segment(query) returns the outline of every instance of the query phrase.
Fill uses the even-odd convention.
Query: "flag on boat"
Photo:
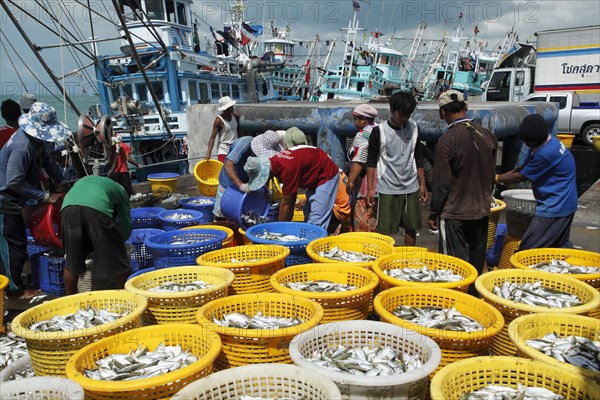
[[[474,29],[474,34],[477,35],[480,31],[477,25],[476,25]]]
[[[353,10],[356,11],[360,11],[360,5],[358,1],[359,0],[352,0]]]
[[[222,36],[217,37],[217,36],[212,26],[209,26],[211,33],[213,37],[216,41],[223,42],[224,40]]]
[[[258,36],[263,34],[263,26],[261,25],[251,25],[245,22],[243,23],[242,24],[243,28],[249,33],[255,36]]]

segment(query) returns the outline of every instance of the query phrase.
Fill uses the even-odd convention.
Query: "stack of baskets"
[[[183,209],[198,211],[202,213],[202,219],[199,223],[203,224],[212,222],[214,218],[213,211],[215,200],[209,197],[191,197],[189,198],[184,198],[179,200],[179,206]]]
[[[218,268],[191,266],[155,270],[132,278],[126,282],[125,289],[130,292],[144,296],[148,301],[148,306],[143,316],[143,325],[149,325],[173,323],[196,323],[196,313],[199,307],[213,300],[227,295],[228,288],[234,280],[234,274],[226,269]],[[211,286],[205,289],[177,292],[159,292],[149,290],[168,282],[184,285],[195,281],[203,281]]]
[[[488,272],[479,277],[475,283],[476,288],[486,302],[490,303],[504,316],[505,326],[492,340],[489,353],[496,355],[513,356],[518,351],[508,337],[508,325],[516,318],[523,315],[537,313],[557,313],[580,314],[586,316],[600,304],[600,293],[589,285],[577,280],[562,275],[545,272],[511,269]],[[505,299],[492,293],[495,286],[501,286],[504,282],[515,283],[532,283],[540,281],[543,287],[567,293],[577,295],[583,304],[579,306],[564,308],[551,308],[524,304]]]
[[[158,215],[161,227],[165,231],[171,231],[190,226],[197,225],[203,222],[204,217],[201,211],[189,210],[169,210],[163,212]]]
[[[510,257],[517,252],[521,242],[521,240],[517,238],[506,235],[504,239],[503,246],[501,252],[499,262],[496,269],[500,270],[513,268],[513,267],[510,261]]]
[[[202,255],[196,261],[198,265],[222,268],[227,269],[234,273],[235,278],[231,286],[229,286],[229,295],[268,292],[275,292],[270,283],[271,276],[285,266],[285,259],[289,254],[289,250],[287,247],[275,245],[257,245],[255,246],[239,246],[227,248],[210,252]]]
[[[306,248],[309,243],[316,239],[322,238],[327,236],[327,231],[321,227],[307,223],[293,222],[275,222],[257,225],[250,228],[246,231],[246,236],[255,244],[281,245],[290,248],[290,253],[285,262],[286,266],[311,263],[311,258],[307,255]],[[294,235],[302,239],[297,241],[283,241],[266,239],[258,237],[268,232],[286,235]]]
[[[131,243],[135,248],[130,257],[130,266],[133,273],[141,269],[153,267],[153,262],[151,254],[144,243],[145,239],[156,234],[163,233],[164,231],[160,229],[133,229],[130,237],[127,241],[127,243]]]
[[[229,186],[224,192],[221,198],[221,211],[226,218],[244,228],[248,228],[248,224],[246,219],[242,218],[242,215],[253,216],[256,218],[266,218],[269,212],[270,205],[266,194],[266,190],[263,189],[247,193],[242,192],[233,186]]]
[[[160,229],[161,225],[158,215],[166,210],[160,207],[144,207],[140,208],[132,208],[130,212],[132,227],[134,229]]]
[[[500,200],[493,199],[497,206],[490,209],[490,215],[488,219],[488,235],[487,239],[486,248],[489,250],[492,246],[494,242],[497,227],[501,213],[506,207],[506,203]]]
[[[209,329],[219,334],[222,341],[222,350],[215,362],[215,368],[219,370],[251,364],[270,363],[291,363],[289,352],[290,343],[295,336],[304,332],[319,324],[323,316],[323,309],[319,304],[309,299],[277,293],[261,293],[230,296],[214,300],[198,309],[197,320],[200,325],[209,325]],[[236,312],[252,316],[259,312],[266,316],[290,318],[298,318],[303,322],[290,327],[278,329],[244,329],[222,326],[214,322],[215,319],[222,320],[224,315]]]
[[[155,268],[165,268],[177,266],[193,265],[199,255],[212,251],[220,249],[227,236],[225,232],[213,229],[192,229],[188,230],[179,230],[161,233],[146,238],[144,243],[152,255]]]
[[[499,264],[502,251],[504,245],[504,241],[506,234],[507,228],[505,224],[498,224],[496,230],[493,243],[491,247],[486,252],[486,263],[488,267],[494,267]]]
[[[218,178],[223,164],[217,160],[203,160],[198,162],[194,168],[194,174],[199,192],[206,196],[214,197],[216,195],[218,184]]]
[[[319,253],[331,251],[334,247],[343,251],[361,253],[379,259],[390,254],[394,253],[394,249],[393,245],[386,243],[380,239],[364,236],[355,236],[347,235],[330,236],[314,240],[307,245],[306,251],[309,256],[314,262],[325,263],[338,263],[344,261],[340,259],[333,259],[322,255]],[[369,261],[352,262],[351,264],[365,268],[371,268],[375,260]]]
[[[536,201],[532,190],[526,189],[519,189],[515,190],[507,190],[502,192],[501,195],[506,204],[506,221],[509,236],[520,240],[528,228],[535,214],[536,205]]]
[[[276,272],[271,278],[270,282],[274,289],[278,292],[294,296],[306,297],[319,303],[324,309],[323,323],[337,321],[366,319],[373,300],[373,294],[379,282],[378,277],[371,271],[364,268],[345,263],[325,263],[321,264],[308,264],[289,267]],[[300,291],[289,288],[286,284],[291,282],[330,281],[335,283],[355,286],[356,289],[339,292],[316,292]]]

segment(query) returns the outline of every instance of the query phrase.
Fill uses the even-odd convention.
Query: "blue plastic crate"
[[[65,259],[61,257],[55,257],[47,255],[41,255],[39,258],[40,264],[39,271],[40,289],[46,293],[58,296],[62,296],[66,294],[63,273],[64,271]]]
[[[192,197],[188,198],[180,199],[179,204],[182,209],[192,210],[201,212],[203,215],[202,220],[199,222],[202,224],[211,223],[214,219],[213,211],[215,202],[214,198],[208,197]],[[193,204],[198,201],[206,202],[206,204]]]
[[[503,224],[498,224],[497,226],[493,244],[491,248],[486,252],[486,262],[489,267],[494,267],[498,265],[500,260],[506,234],[507,234],[507,225]]]
[[[160,207],[144,207],[140,208],[132,208],[130,212],[131,217],[132,229],[160,229],[161,224],[159,218],[158,220],[158,215],[167,210]]]
[[[306,251],[306,246],[312,241],[316,239],[326,237],[328,232],[325,229],[318,226],[307,223],[299,222],[272,222],[253,226],[246,231],[246,236],[255,244],[267,244],[287,246],[290,250],[290,254],[286,259],[286,266],[310,263],[312,262]],[[304,238],[304,240],[291,242],[269,240],[256,237],[266,231],[283,234],[289,234]]]
[[[139,270],[130,275],[127,279],[128,280],[132,278],[148,272],[151,272],[156,270],[156,268],[152,267],[148,268]]]
[[[227,232],[211,229],[191,229],[185,230],[169,231],[150,236],[145,239],[144,243],[152,255],[154,268],[164,268],[176,266],[196,265],[196,259],[202,254],[215,250],[221,249],[223,240],[227,238]],[[171,244],[174,242],[185,242],[188,241],[199,241],[195,243],[183,244]]]
[[[143,242],[147,237],[164,232],[163,230],[157,229],[134,229],[132,232],[130,237],[127,241],[127,243],[131,243],[135,248],[130,257],[130,266],[132,271],[135,272],[141,269],[152,267],[153,265],[152,255]]]
[[[264,188],[260,190],[247,193],[242,192],[230,185],[224,192],[221,198],[221,210],[224,216],[228,219],[236,223],[246,231],[249,227],[241,218],[241,214],[249,214],[253,213],[261,217],[267,217],[270,205]]]
[[[27,246],[28,256],[32,256],[36,254],[47,252],[51,250],[50,248],[37,244],[31,234],[29,229],[26,229],[27,241]]]
[[[160,213],[158,217],[161,224],[160,229],[167,231],[172,231],[180,229],[188,226],[199,225],[204,216],[201,212],[192,210],[179,210],[170,210]],[[171,219],[170,217],[175,214],[186,214],[191,217],[181,220]]]

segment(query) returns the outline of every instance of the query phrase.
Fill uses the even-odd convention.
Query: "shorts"
[[[379,194],[377,216],[377,226],[376,231],[381,234],[390,235],[397,234],[400,227],[410,230],[417,230],[422,228],[421,214],[419,198],[419,193],[417,191],[409,194]]]

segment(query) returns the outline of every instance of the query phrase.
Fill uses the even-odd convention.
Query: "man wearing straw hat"
[[[59,191],[66,187],[67,183],[62,171],[49,154],[56,143],[61,143],[72,133],[67,126],[57,120],[56,112],[54,108],[44,103],[33,103],[29,112],[19,117],[19,128],[0,151],[0,228],[0,245],[2,249],[0,260],[0,272],[9,279],[9,291],[18,294],[24,289],[21,276],[27,257],[27,236],[21,210],[27,201],[55,204],[60,198],[59,194],[52,194],[39,188],[40,169],[44,168],[47,173],[58,185]]]
[[[222,113],[215,118],[207,147],[207,152],[205,158],[208,161],[211,157],[213,146],[218,134],[219,138],[218,145],[218,160],[223,163],[231,145],[240,135],[239,132],[239,115],[235,114],[233,107],[237,102],[228,96],[223,96],[218,103],[218,110]]]

